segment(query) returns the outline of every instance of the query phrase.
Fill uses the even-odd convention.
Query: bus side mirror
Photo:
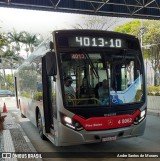
[[[46,67],[47,75],[49,76],[53,76],[57,75],[57,68],[56,57],[54,52],[50,52],[46,53],[46,57],[45,55],[46,59]]]

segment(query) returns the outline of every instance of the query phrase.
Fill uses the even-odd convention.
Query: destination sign
[[[126,47],[125,41],[119,38],[112,38],[102,37],[98,37],[82,36],[76,36],[74,37],[69,37],[68,39],[68,43],[70,47],[97,47],[104,48],[102,47],[117,48],[122,48]]]

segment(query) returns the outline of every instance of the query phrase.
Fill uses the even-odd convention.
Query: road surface
[[[154,158],[125,158],[127,157],[121,158],[107,158],[106,154],[105,157],[95,158],[95,153],[98,152],[104,152],[107,154],[106,152],[110,152],[109,155],[113,152],[117,152],[121,154],[129,154],[132,152],[136,154],[136,152],[145,152],[145,154],[148,154],[148,152],[153,152],[156,154],[155,152],[159,152],[158,155],[160,156],[160,117],[151,115],[147,115],[147,120],[146,129],[144,135],[139,137],[132,138],[110,142],[101,143],[95,144],[82,145],[63,147],[57,147],[53,145],[50,141],[43,141],[39,136],[37,128],[26,118],[21,118],[20,115],[19,110],[17,110],[15,106],[13,107],[8,107],[7,105],[8,110],[11,110],[13,114],[17,117],[20,124],[22,128],[26,134],[37,151],[38,152],[53,152],[51,153],[59,154],[57,158],[48,159],[48,158],[42,159],[45,161],[51,161],[49,160],[59,161],[63,160],[68,161],[73,161],[76,159],[75,158],[63,158],[62,154],[64,153],[62,152],[66,152],[71,156],[75,154],[72,152],[85,152],[84,154],[88,153],[88,154],[90,158],[76,158],[78,161],[80,160],[85,161],[85,160],[89,161],[96,160],[94,161],[100,160],[104,161],[109,159],[111,161],[117,160],[124,161],[124,160],[131,161],[136,159],[136,161],[139,160],[143,161],[152,160],[160,160],[160,158],[156,159]],[[93,158],[92,156],[93,153]]]

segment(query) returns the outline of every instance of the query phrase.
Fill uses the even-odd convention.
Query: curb
[[[148,111],[147,110],[147,115],[151,115],[155,116],[160,117],[160,112]]]

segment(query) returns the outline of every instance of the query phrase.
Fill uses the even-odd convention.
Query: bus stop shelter
[[[21,9],[41,10],[57,12],[62,12],[73,13],[82,14],[95,15],[108,16],[121,17],[147,19],[159,19],[160,17],[160,0],[0,0],[0,7],[20,8]]]

